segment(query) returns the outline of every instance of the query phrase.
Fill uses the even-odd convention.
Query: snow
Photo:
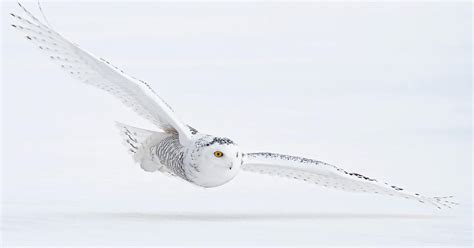
[[[268,151],[314,158],[427,195],[438,196],[454,195],[460,206],[449,210],[441,210],[413,201],[376,195],[341,192],[285,179],[241,172],[231,183],[218,188],[202,189],[162,175],[143,172],[127,153],[114,124],[115,120],[145,128],[154,128],[104,92],[75,82],[52,64],[8,26],[8,12],[19,12],[14,3],[2,3],[2,26],[2,246],[236,246],[440,246],[472,246],[471,73],[471,9],[468,3],[384,3],[311,3],[301,4],[279,3],[139,3],[44,3],[43,7],[50,21],[57,30],[92,53],[102,56],[132,75],[145,80],[172,106],[182,119],[202,132],[227,136],[239,143],[245,152]]]

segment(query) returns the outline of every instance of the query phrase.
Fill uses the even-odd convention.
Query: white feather
[[[440,208],[446,207],[449,208],[457,203],[449,201],[449,197],[428,197],[415,193],[411,193],[399,187],[371,178],[355,173],[348,172],[335,166],[316,160],[292,156],[270,153],[250,153],[245,155],[245,161],[242,169],[246,171],[256,172],[262,174],[273,175],[290,178],[344,191],[373,193],[378,194],[382,194],[416,200],[423,203],[428,203]]]
[[[77,45],[70,42],[58,33],[42,23],[20,4],[26,15],[33,20],[28,20],[15,14],[11,14],[17,22],[11,26],[25,33],[27,39],[37,44],[40,49],[54,62],[61,66],[62,69],[75,78],[83,82],[105,90],[109,92],[118,98],[127,106],[131,108],[140,115],[153,123],[160,128],[166,131],[171,131],[176,130],[179,134],[180,143],[184,145],[188,144],[192,134],[188,127],[179,120],[167,103],[162,100],[151,88],[147,83],[127,75],[123,71],[112,65],[108,61],[101,59],[82,49]]]

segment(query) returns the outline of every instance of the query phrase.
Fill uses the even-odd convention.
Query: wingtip
[[[124,127],[124,124],[118,121],[115,121],[115,126],[119,127],[120,128]]]
[[[454,207],[459,205],[459,203],[450,200],[455,197],[453,196],[445,196],[441,197],[433,197],[435,206],[436,206],[440,209],[442,209],[446,208],[451,209]]]

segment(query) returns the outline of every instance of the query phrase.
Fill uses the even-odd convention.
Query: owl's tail
[[[119,129],[124,143],[132,155],[134,161],[140,164],[142,169],[149,172],[153,172],[159,170],[163,172],[167,170],[165,166],[161,165],[158,161],[153,161],[152,155],[150,151],[150,148],[158,143],[163,139],[173,134],[162,132],[158,132],[139,128],[131,126],[118,122],[116,122],[116,125]]]

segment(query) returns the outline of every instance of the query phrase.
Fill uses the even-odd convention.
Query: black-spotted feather
[[[356,173],[348,172],[335,166],[316,160],[293,156],[270,153],[247,153],[245,162],[242,168],[244,170],[263,174],[279,176],[298,180],[319,185],[324,187],[353,192],[360,192],[382,194],[416,200],[422,203],[432,204],[438,208],[449,208],[457,204],[449,200],[452,197],[427,197],[417,193],[411,193],[400,187],[384,182]]]
[[[127,106],[131,108],[140,115],[166,131],[178,130],[180,138],[184,142],[189,141],[191,134],[187,126],[179,122],[175,116],[171,107],[156,94],[146,82],[137,79],[126,74],[121,70],[104,59],[99,59],[93,55],[83,50],[78,46],[68,41],[58,33],[42,23],[20,4],[21,7],[30,20],[15,14],[11,14],[15,21],[11,26],[22,32],[26,35],[26,39],[36,44],[40,50],[44,52],[51,60],[57,64],[70,75],[83,82],[97,87],[109,92],[118,98]]]

